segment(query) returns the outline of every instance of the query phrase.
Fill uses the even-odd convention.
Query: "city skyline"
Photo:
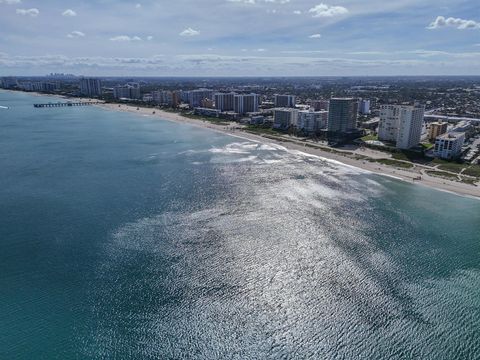
[[[397,1],[393,4],[372,0],[359,4],[353,1],[285,0],[205,0],[200,3],[182,0],[171,3],[155,1],[91,1],[81,2],[48,0],[41,3],[31,0],[0,0],[0,19],[3,35],[0,40],[0,75],[42,75],[49,72],[65,72],[90,76],[170,76],[268,76],[447,75],[480,75],[480,18],[474,1],[424,1],[420,4],[411,0]]]

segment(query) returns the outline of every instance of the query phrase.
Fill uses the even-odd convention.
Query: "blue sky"
[[[305,76],[420,75],[480,75],[480,7],[477,0],[351,0],[336,1],[306,0],[160,0],[126,1],[100,0],[96,1],[48,0],[0,0],[0,75],[41,75],[51,72],[64,72],[83,75],[220,76]]]

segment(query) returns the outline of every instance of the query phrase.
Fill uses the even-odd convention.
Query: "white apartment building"
[[[277,129],[281,129],[285,130],[292,126],[297,126],[297,123],[299,111],[297,109],[287,108],[279,108],[274,110],[274,118],[273,127]]]
[[[188,103],[192,108],[201,106],[204,99],[208,99],[212,100],[213,98],[214,91],[213,90],[205,89],[195,89],[197,90],[188,91],[186,95],[188,99]]]
[[[299,111],[297,121],[296,127],[298,130],[302,130],[307,133],[314,133],[319,130],[327,128],[328,116],[328,111]]]
[[[396,105],[382,105],[380,109],[380,119],[378,131],[379,140],[394,142],[399,149],[409,149],[419,144],[421,138],[424,114],[425,107],[416,103],[414,106]]]
[[[434,150],[434,156],[444,159],[454,159],[458,158],[461,154],[465,139],[465,133],[452,133],[454,132],[440,135],[436,138]]]
[[[120,85],[114,87],[113,92],[114,98],[119,99],[141,99],[140,84],[138,83],[126,83],[128,84],[122,86]]]
[[[156,91],[153,91],[152,94],[153,102],[160,105],[171,105],[173,102],[173,93],[170,91],[165,91],[160,90]]]

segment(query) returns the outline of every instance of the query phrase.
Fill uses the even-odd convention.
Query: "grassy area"
[[[357,160],[365,160],[369,161],[371,158],[367,156],[356,154],[355,153],[354,158]]]
[[[451,162],[440,159],[435,159],[429,164],[432,166],[438,165],[438,169],[449,171],[457,173],[461,172],[463,168],[467,167],[466,166],[465,164],[455,163],[457,162]]]
[[[392,151],[392,156],[394,159],[407,161],[418,162],[424,162],[425,158],[422,152],[415,151],[409,150],[397,150],[393,152]]]
[[[354,155],[354,153],[353,152],[345,151],[340,151],[333,148],[309,143],[305,143],[306,148],[307,147],[314,148],[327,152],[341,155],[346,156]]]
[[[468,184],[477,186],[476,183],[479,182],[479,179],[474,179],[462,177],[461,183],[462,182]]]
[[[174,113],[179,113],[180,115],[180,111],[176,110],[178,109],[168,108],[160,108],[160,110],[167,112]]]
[[[428,150],[434,147],[434,144],[430,143],[422,143],[419,145],[421,145],[424,151]]]
[[[367,135],[361,138],[361,140],[365,142],[367,141],[371,141],[378,140],[378,135]]]
[[[445,178],[452,180],[458,180],[458,176],[454,174],[444,172],[440,171],[431,170],[427,170],[426,172],[428,175]]]
[[[410,160],[404,153],[400,152],[396,152],[392,153],[392,158],[397,159],[395,160],[399,160],[410,161]]]
[[[273,136],[266,134],[265,133],[264,137],[270,139],[281,142],[289,142],[289,140],[287,139],[276,136]]]
[[[461,174],[463,174],[480,178],[480,165],[471,165]]]
[[[181,113],[181,115],[188,118],[202,121],[206,121],[219,125],[226,125],[224,126],[230,125],[230,123],[225,121],[224,120],[212,117],[207,117],[191,114],[185,113]]]
[[[246,131],[251,132],[257,134],[263,134],[278,135],[276,136],[282,135],[285,133],[269,127],[264,127],[256,125],[247,125],[245,128]]]
[[[395,160],[393,159],[372,159],[368,161],[375,162],[385,165],[398,167],[403,168],[411,168],[414,166],[413,164]]]

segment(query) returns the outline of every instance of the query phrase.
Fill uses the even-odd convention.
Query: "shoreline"
[[[237,129],[238,123],[232,122],[228,125],[222,125],[200,120],[188,118],[179,114],[155,108],[147,108],[139,106],[124,104],[105,103],[94,105],[107,110],[126,112],[156,118],[160,120],[192,125],[198,127],[211,130],[235,137],[257,142],[262,143],[273,143],[284,147],[289,150],[299,151],[307,154],[317,156],[328,161],[339,163],[345,166],[351,166],[357,169],[382,176],[384,176],[416,185],[420,185],[453,194],[480,200],[480,187],[427,175],[422,167],[415,167],[412,169],[402,169],[378,163],[362,160],[358,160],[317,148],[308,147],[304,144],[299,144],[293,140],[286,139],[282,141],[244,131]],[[420,175],[422,180],[417,180]]]
[[[105,103],[92,105],[110,111],[127,112],[160,120],[195,126],[243,139],[260,143],[273,143],[284,147],[289,150],[293,150],[316,156],[331,162],[353,167],[360,170],[413,184],[418,185],[461,196],[480,200],[480,186],[476,186],[429,175],[425,172],[429,168],[415,163],[413,168],[399,168],[375,162],[352,158],[345,155],[341,155],[342,151],[330,152],[317,147],[312,147],[296,139],[276,139],[270,136],[264,136],[245,131],[238,128],[238,123],[226,121],[222,124],[216,124],[205,120],[193,119],[186,117],[175,112],[170,112],[156,108],[148,108],[134,105],[113,103]],[[30,95],[62,98],[68,100],[73,99],[63,96],[29,92]],[[78,101],[90,101],[94,99],[82,98],[74,98]],[[5,90],[13,92],[20,92],[13,90]],[[383,157],[388,159],[388,153]]]

